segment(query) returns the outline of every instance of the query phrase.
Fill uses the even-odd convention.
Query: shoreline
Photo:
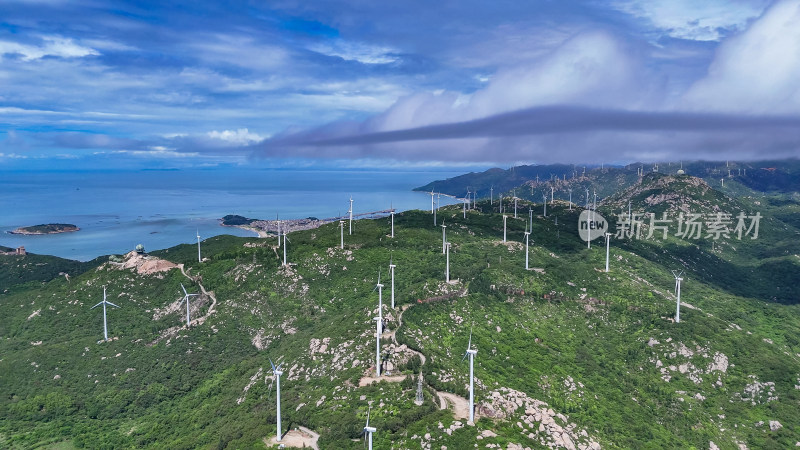
[[[234,227],[257,233],[259,238],[266,238],[277,237],[279,222],[281,232],[292,232],[319,228],[324,225],[342,220],[347,222],[350,216],[343,216],[341,217],[328,218],[322,219],[312,218],[277,220],[252,220],[248,225],[229,225],[223,224],[220,218],[220,225],[226,227]],[[366,218],[371,219],[386,217],[391,214],[391,210],[384,210],[372,212],[353,214],[353,220]]]
[[[7,234],[20,235],[29,236],[44,235],[48,235],[66,233],[76,232],[81,229],[78,227],[68,229],[48,231],[44,232],[32,231],[28,231],[23,228],[27,227],[22,227],[12,230],[6,231]]]

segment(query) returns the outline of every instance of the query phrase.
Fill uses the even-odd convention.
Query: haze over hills
[[[612,232],[619,229],[631,200],[633,213],[723,212],[761,214],[759,233],[722,239],[678,237],[674,221],[666,237],[648,237],[650,222],[643,220],[640,238],[620,236],[610,240],[610,273],[604,273],[605,245],[599,238],[589,248],[578,236],[580,202],[556,201],[546,206],[519,201],[515,220],[512,201],[505,200],[507,243],[498,201],[482,200],[465,213],[461,204],[440,208],[435,226],[430,211],[408,211],[394,216],[395,238],[391,238],[391,218],[355,221],[353,236],[344,233],[344,250],[338,222],[289,234],[286,268],[275,239],[216,237],[202,241],[203,263],[197,262],[197,246],[182,245],[141,255],[134,252],[84,263],[37,255],[1,255],[4,289],[0,291],[0,417],[0,446],[13,448],[48,447],[275,448],[275,390],[268,360],[284,362],[281,395],[284,432],[301,426],[319,434],[318,448],[362,448],[361,433],[370,404],[375,448],[590,448],[623,448],[790,447],[799,441],[800,359],[798,204],[788,195],[732,196],[699,178],[648,173],[633,184],[617,188],[597,206]],[[376,293],[374,289],[381,270],[386,329],[381,338],[383,381],[374,380]],[[468,365],[462,358],[471,331],[475,355],[476,424],[467,425]],[[109,342],[102,342],[102,312],[89,309],[102,298],[103,285],[118,309],[108,310]],[[675,269],[683,271],[681,322],[675,324]],[[396,264],[396,309],[389,306],[388,262]],[[182,285],[199,296],[191,300],[192,327],[186,329]],[[441,221],[446,225],[452,283],[446,283]],[[598,185],[622,169],[588,170]],[[525,270],[525,231],[532,223],[529,270]],[[423,373],[423,404],[415,404],[419,372]]]
[[[464,198],[467,191],[478,192],[478,198],[489,198],[491,187],[496,195],[513,192],[517,196],[535,201],[541,201],[541,192],[534,195],[527,191],[556,188],[558,198],[566,200],[568,196],[567,189],[573,189],[573,194],[578,195],[586,188],[597,192],[601,199],[637,182],[641,176],[648,173],[676,174],[680,169],[686,174],[702,178],[710,185],[723,190],[729,195],[749,195],[754,191],[768,193],[797,194],[800,190],[800,160],[790,160],[741,162],[733,161],[696,161],[649,163],[634,163],[623,166],[588,166],[558,164],[552,165],[529,165],[515,166],[508,169],[493,168],[481,173],[470,173],[447,179],[434,181],[414,189],[425,192],[435,191]]]

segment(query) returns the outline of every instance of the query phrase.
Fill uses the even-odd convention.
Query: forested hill
[[[800,195],[800,161],[795,160],[747,162],[721,161],[668,162],[658,163],[635,163],[624,166],[538,165],[515,166],[508,169],[493,168],[481,173],[470,173],[443,180],[437,180],[414,189],[420,191],[435,191],[462,198],[469,192],[477,192],[478,198],[489,198],[491,189],[495,195],[503,194],[514,195],[540,201],[542,193],[554,188],[556,198],[567,199],[569,188],[576,195],[587,188],[605,197],[634,184],[644,175],[652,173],[675,175],[680,171],[686,174],[702,178],[709,184],[732,195],[750,195],[754,193],[787,194]]]
[[[519,201],[517,218],[506,199],[506,241],[498,202],[481,201],[465,214],[461,205],[441,208],[435,217],[428,211],[407,211],[390,218],[357,221],[341,247],[338,223],[288,234],[287,267],[275,239],[220,236],[202,241],[204,262],[197,262],[196,245],[182,245],[148,254],[115,255],[63,276],[64,260],[35,260],[37,275],[0,293],[0,448],[275,448],[277,388],[269,362],[282,363],[281,404],[283,442],[329,449],[364,449],[362,433],[369,410],[375,448],[643,448],[792,448],[800,439],[800,312],[798,304],[798,227],[790,221],[799,206],[788,198],[779,206],[758,199],[732,198],[705,181],[703,187],[690,178],[650,176],[640,190],[612,198],[596,212],[608,219],[613,234],[624,198],[641,199],[632,211],[646,213],[650,200],[685,195],[692,207],[742,208],[762,215],[759,238],[697,239],[676,235],[677,229],[649,238],[646,223],[639,238],[616,236],[610,241],[610,272],[605,272],[605,241],[599,237],[590,247],[577,237],[580,206],[557,200],[547,206]],[[468,425],[469,361],[462,359],[469,344],[474,351],[475,423]],[[380,378],[376,378],[376,323],[381,275],[383,328],[380,338]],[[1,267],[30,268],[28,256],[0,255]],[[675,270],[682,272],[680,323],[676,323]],[[109,341],[103,341],[103,307],[91,308],[103,299],[103,287],[110,303],[106,311]],[[189,294],[190,326],[186,326],[186,304],[182,284]],[[394,304],[392,308],[390,262],[394,267]],[[443,222],[450,250],[443,255]],[[526,229],[531,230],[526,271]],[[671,212],[668,200],[653,206]]]

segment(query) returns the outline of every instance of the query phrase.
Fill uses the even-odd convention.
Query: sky
[[[420,1],[181,1],[3,0],[0,4],[0,169],[247,167],[435,168],[509,166],[522,163],[622,163],[686,159],[737,160],[800,157],[800,1],[641,0]]]

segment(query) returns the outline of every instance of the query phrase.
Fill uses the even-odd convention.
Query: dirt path
[[[440,402],[440,409],[447,409],[451,404],[453,407],[454,417],[458,419],[466,419],[469,415],[469,407],[468,400],[451,393],[437,391],[436,393]]]
[[[190,323],[193,326],[198,325],[202,325],[209,316],[216,311],[215,309],[217,302],[216,298],[213,291],[207,291],[200,281],[200,277],[193,277],[189,276],[186,272],[183,264],[181,264],[177,267],[179,267],[183,275],[198,284],[203,294],[211,298],[212,302],[208,310],[205,315],[195,319],[191,320]]]
[[[402,307],[398,316],[398,324],[396,328],[392,330],[389,334],[392,340],[395,345],[399,345],[396,339],[396,332],[402,325],[402,317],[405,311],[412,306],[407,304]],[[408,347],[408,351],[419,356],[421,360],[421,366],[424,366],[426,362],[426,358],[424,354]]]
[[[303,448],[311,448],[315,450],[320,450],[317,443],[320,436],[319,434],[305,427],[300,426],[295,429],[288,431],[282,438],[280,444],[282,444],[286,447]],[[270,438],[264,438],[264,443],[268,446],[274,446],[279,444],[276,440],[275,435]]]
[[[207,291],[199,281],[200,277],[192,277],[186,272],[183,264],[179,264],[178,267],[184,276],[195,283],[200,287],[202,293],[208,297],[211,298],[212,302],[204,316],[190,320],[190,326],[198,326],[203,324],[207,320],[210,315],[216,311],[217,300],[213,291]],[[158,338],[157,338],[149,344],[150,346],[155,345],[163,339],[173,336],[183,329],[185,329],[185,325],[180,325],[178,326],[171,327],[161,332]]]

